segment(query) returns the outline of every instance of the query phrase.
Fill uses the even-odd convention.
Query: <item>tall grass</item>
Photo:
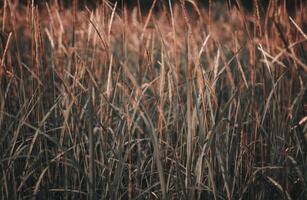
[[[142,12],[140,5],[130,11],[120,5],[104,1],[94,10],[78,10],[76,5],[70,9],[63,9],[57,3],[47,4],[39,8],[33,4],[22,6],[6,0],[1,10],[0,125],[0,199],[255,199],[307,199],[307,193],[307,106],[306,79],[307,81],[306,35],[307,7],[303,4],[296,8],[295,14],[290,16],[284,4],[276,5],[273,0],[266,11],[256,2],[253,13],[246,12],[240,5],[228,9],[223,5],[210,0],[209,11],[192,1],[184,1],[174,5],[170,0],[159,11],[155,10],[156,0],[148,12]]]

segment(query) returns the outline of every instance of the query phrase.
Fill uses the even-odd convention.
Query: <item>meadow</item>
[[[19,199],[230,199],[307,199],[307,4],[301,3],[290,13],[283,1],[270,1],[266,9],[256,1],[251,12],[238,5],[229,8],[225,3],[210,1],[208,7],[203,7],[196,1],[167,1],[156,10],[157,0],[145,11],[139,6],[126,8],[123,4],[104,0],[96,8],[78,7],[75,2],[68,8],[64,8],[55,1],[37,6],[32,2],[20,6],[18,1],[4,0],[0,15],[1,34],[0,59],[0,200]]]

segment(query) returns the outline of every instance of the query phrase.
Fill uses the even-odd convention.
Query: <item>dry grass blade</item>
[[[292,17],[289,16],[290,21],[294,24],[297,29],[302,35],[305,39],[306,40],[307,40],[307,36],[304,32],[299,26],[292,18]]]
[[[285,194],[288,200],[292,200],[291,196],[289,195],[287,191],[285,191],[279,183],[272,178],[268,176],[266,177],[269,181],[270,182],[283,194]]]
[[[93,92],[93,87],[90,87],[89,90],[88,94],[89,96],[88,115],[88,132],[89,152],[89,179],[88,188],[89,194],[88,199],[91,200],[95,200],[96,198],[96,187],[95,159],[95,144],[93,132],[94,126],[94,117],[93,98],[92,100]]]
[[[152,16],[152,13],[157,1],[158,0],[154,0],[152,4],[148,14],[144,25],[143,28],[140,39],[143,40],[145,31],[149,23]]]
[[[98,27],[97,27],[93,21],[89,18],[88,19],[90,23],[94,28],[99,37],[102,44],[105,50],[108,50],[109,48],[109,47],[106,41],[105,40],[106,37],[102,37],[105,35],[103,32],[99,31]]]
[[[5,44],[4,49],[2,53],[1,63],[0,68],[0,82],[3,78],[4,79],[7,77],[12,77],[13,75],[13,73],[9,71],[6,65],[5,64],[5,63],[7,52],[9,49],[10,42],[11,40],[12,32],[10,32],[8,36],[7,40]],[[3,40],[2,37],[1,40]],[[2,41],[3,43],[5,42],[3,41]],[[3,24],[4,26],[4,23]]]
[[[111,16],[108,27],[108,39],[110,45],[111,39],[111,30],[113,22],[114,16],[117,6],[117,2],[115,2],[114,7],[113,7]]]
[[[148,113],[146,112],[142,113],[141,114],[141,115],[146,125],[149,130],[153,147],[154,150],[153,155],[154,156],[158,172],[160,184],[162,195],[162,199],[164,200],[167,198],[166,189],[166,185],[164,175],[164,173],[161,156],[161,152],[159,146],[158,140],[153,124],[151,120],[148,116]]]

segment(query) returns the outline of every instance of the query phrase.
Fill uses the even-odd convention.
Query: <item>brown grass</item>
[[[32,5],[24,6],[5,1],[5,5],[1,10],[1,15],[0,120],[0,199],[210,199],[307,199],[307,139],[306,82],[307,78],[306,37],[307,6],[298,7],[291,18],[284,6],[270,3],[266,13],[257,3],[253,13],[248,13],[242,8],[227,8],[210,0],[210,12],[190,0],[173,5],[168,0],[168,5],[159,11],[154,10],[156,0],[147,14],[141,11],[140,6],[129,11],[117,4],[112,4],[105,1],[94,10],[63,9],[55,3],[39,7]]]

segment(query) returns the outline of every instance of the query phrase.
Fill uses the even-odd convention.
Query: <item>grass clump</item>
[[[211,2],[206,9],[192,1],[168,2],[157,11],[156,0],[145,14],[140,7],[127,9],[121,5],[104,1],[94,10],[77,8],[76,1],[71,8],[64,9],[56,3],[46,4],[40,7],[31,4],[23,6],[5,0],[0,19],[2,27],[1,35],[0,102],[0,199],[205,199],[307,199],[306,155],[307,149],[306,79],[307,75],[306,41],[306,5],[300,4],[290,16],[284,4],[276,5],[271,0],[266,10],[255,4],[252,14],[239,6],[226,10],[225,4]]]

